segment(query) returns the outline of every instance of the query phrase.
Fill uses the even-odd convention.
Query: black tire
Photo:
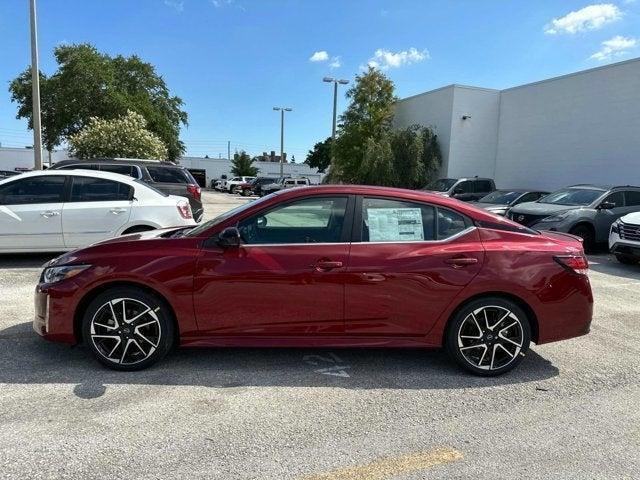
[[[626,265],[634,265],[639,263],[640,262],[640,258],[635,256],[631,255],[616,253],[615,256],[618,261],[619,262]]]
[[[570,233],[579,237],[583,239],[583,246],[585,253],[592,253],[595,248],[595,236],[593,230],[589,227],[585,225],[578,225],[570,230],[569,234]]]
[[[154,364],[163,358],[172,348],[174,341],[174,324],[171,310],[164,300],[157,296],[135,287],[115,287],[100,294],[94,298],[83,313],[82,332],[84,341],[98,361],[111,369],[123,371],[141,370]],[[130,323],[122,321],[123,310],[127,312],[126,318]],[[118,322],[112,322],[114,313]],[[148,308],[148,313],[138,315]]]
[[[123,232],[122,235],[124,235],[143,232],[148,231],[154,230],[156,229],[150,226],[144,226],[140,225],[142,226],[135,226],[128,229]]]
[[[473,301],[465,305],[453,316],[448,325],[445,334],[445,347],[448,353],[459,366],[471,373],[481,376],[496,376],[506,373],[514,368],[522,361],[528,350],[531,338],[531,331],[530,322],[526,314],[515,302],[499,297],[485,297]],[[483,316],[474,323],[474,314]],[[494,355],[487,359],[487,352],[491,352]],[[518,323],[506,329],[513,321]],[[484,318],[483,311],[487,311],[487,319]],[[495,322],[504,316],[503,322]],[[480,338],[470,338],[480,334]]]

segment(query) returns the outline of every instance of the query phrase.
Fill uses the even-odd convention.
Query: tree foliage
[[[126,115],[130,109],[145,117],[148,129],[160,138],[167,148],[169,160],[177,159],[184,151],[184,145],[179,139],[180,127],[187,124],[187,113],[182,110],[184,103],[178,96],[171,96],[163,78],[156,72],[154,66],[141,60],[138,56],[123,57],[119,55],[114,57],[98,52],[96,48],[88,44],[62,45],[55,48],[54,53],[58,68],[50,77],[40,72],[43,142],[47,149],[52,149],[87,125],[92,117],[112,119]],[[27,118],[32,129],[32,107],[31,72],[27,69],[12,81],[9,88],[12,100],[19,104],[17,118]]]
[[[125,116],[107,120],[92,116],[85,127],[77,133],[68,137],[69,151],[72,156],[83,159],[104,157],[111,158],[133,158],[166,160],[168,155],[167,148],[158,136],[146,129],[147,123],[144,116],[129,110]]]
[[[376,69],[370,67],[367,72],[357,77],[354,85],[346,94],[351,101],[346,111],[340,118],[340,126],[334,149],[334,159],[328,175],[330,181],[335,182],[395,186],[414,189],[424,187],[438,173],[441,163],[441,155],[436,136],[431,128],[415,125],[407,128],[394,130],[392,124],[396,99],[393,84],[383,73]]]
[[[237,176],[257,176],[259,171],[258,167],[254,166],[255,159],[253,159],[243,150],[235,153],[232,162],[232,166],[231,171],[232,175]]]
[[[315,144],[312,150],[309,150],[306,159],[304,163],[313,168],[316,168],[320,173],[324,173],[331,163],[331,137],[329,137],[321,142]]]

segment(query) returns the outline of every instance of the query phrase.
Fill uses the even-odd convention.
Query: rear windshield
[[[456,183],[457,179],[438,179],[427,186],[427,190],[435,191],[440,192],[446,192]]]
[[[141,180],[137,179],[136,178],[135,182],[140,185],[142,185],[147,188],[165,197],[168,197],[169,195],[157,189],[151,185]]]
[[[592,189],[568,188],[550,194],[537,201],[540,203],[573,206],[585,206],[591,204],[605,192],[602,190]]]
[[[495,191],[481,198],[479,202],[483,203],[496,204],[509,204],[520,196],[523,192],[507,191]]]
[[[163,166],[148,166],[147,169],[152,180],[158,183],[174,183],[187,184],[194,183],[189,174],[184,170],[180,168]]]

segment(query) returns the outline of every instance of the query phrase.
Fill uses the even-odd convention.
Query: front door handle
[[[319,271],[324,271],[331,270],[337,268],[341,268],[344,264],[340,261],[322,260],[318,260],[315,264],[311,265],[311,267]]]
[[[444,260],[444,262],[456,268],[460,268],[478,263],[478,259],[473,257],[453,257]]]
[[[48,218],[55,216],[59,216],[60,214],[59,212],[55,211],[44,211],[39,214],[43,217]]]
[[[109,210],[111,211],[110,212],[117,215],[125,212],[127,210],[123,208],[113,208]]]

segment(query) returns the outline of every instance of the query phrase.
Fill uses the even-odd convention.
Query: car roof
[[[90,159],[69,159],[60,161],[55,163],[54,166],[59,166],[87,163],[103,163],[140,166],[157,166],[182,168],[183,169],[187,167],[167,161],[152,160],[144,159],[114,158],[92,158]]]
[[[3,180],[10,180],[14,181],[18,179],[42,176],[73,176],[90,177],[107,179],[129,184],[138,185],[139,183],[133,178],[128,176],[110,172],[91,170],[76,169],[74,170],[52,170],[48,169],[44,170],[32,171],[9,177]]]

